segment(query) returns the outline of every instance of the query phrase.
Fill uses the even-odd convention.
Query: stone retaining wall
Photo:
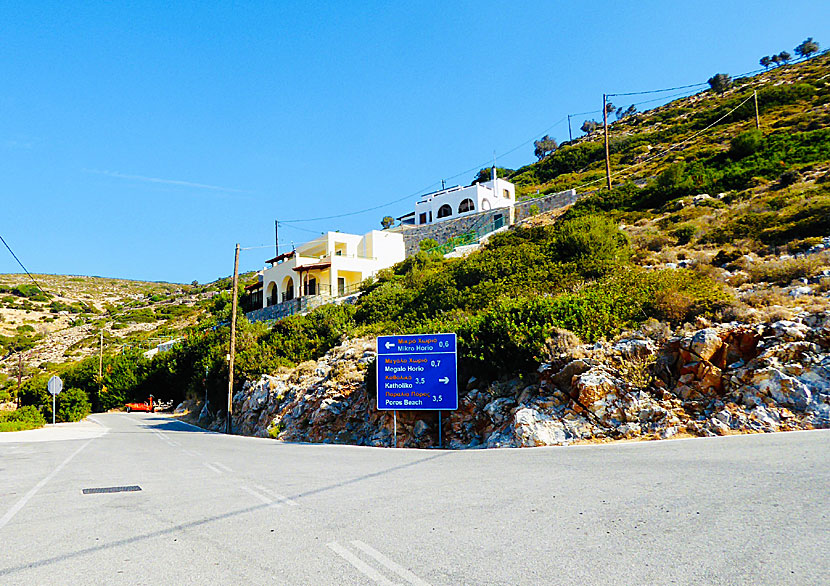
[[[571,205],[580,197],[573,188],[566,191],[519,202],[514,207],[514,222],[519,222],[535,214],[531,212],[531,207],[536,206],[533,211],[537,213],[545,212]]]
[[[468,215],[458,218],[435,223],[418,226],[400,226],[393,229],[403,235],[406,257],[410,256],[418,252],[420,242],[429,238],[436,240],[440,245],[455,236],[462,234],[477,225],[484,225],[494,222],[495,218],[500,215],[504,218],[504,225],[509,225],[510,208],[500,208]]]
[[[471,229],[477,225],[486,225],[494,222],[495,218],[500,215],[504,217],[504,225],[510,225],[510,208],[499,208],[436,223],[418,226],[404,225],[390,229],[402,234],[404,239],[406,256],[410,256],[418,252],[420,242],[430,238],[436,240],[440,244]],[[544,212],[564,207],[573,204],[579,196],[574,189],[519,202],[514,207],[514,216],[513,223],[523,220],[537,213]]]

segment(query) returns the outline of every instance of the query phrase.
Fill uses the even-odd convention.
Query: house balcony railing
[[[355,295],[359,293],[360,283],[339,288],[335,286],[333,295],[331,286],[327,284],[317,285],[314,293],[291,299],[246,313],[246,317],[251,321],[269,321],[278,320],[293,315],[307,313],[320,306],[332,303],[352,303]]]
[[[359,260],[377,260],[377,257],[355,254],[345,254],[343,253],[339,254],[335,253],[329,253],[319,256],[319,260],[332,260],[336,258],[361,259]]]

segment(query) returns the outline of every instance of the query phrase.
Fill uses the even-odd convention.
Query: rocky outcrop
[[[454,448],[545,446],[615,439],[665,439],[679,434],[703,436],[830,427],[830,315],[806,314],[795,319],[764,324],[716,324],[667,339],[652,339],[645,335],[631,335],[611,343],[581,344],[541,365],[535,374],[485,384],[471,376],[460,393],[458,410],[444,413],[441,421],[444,446]],[[373,384],[375,352],[374,339],[348,340],[321,358],[247,383],[234,397],[234,432],[293,441],[392,446],[392,413],[376,411]],[[427,448],[438,444],[438,412],[401,412],[397,412],[398,446]],[[219,418],[211,425],[220,428],[223,421]]]

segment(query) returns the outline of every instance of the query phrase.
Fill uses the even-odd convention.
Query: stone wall
[[[504,225],[508,225],[510,221],[510,210],[506,208],[499,208],[436,223],[418,226],[403,225],[390,229],[402,233],[404,240],[406,257],[418,252],[420,242],[429,238],[434,239],[440,244],[477,226],[482,226],[492,223],[497,216],[501,215],[504,219]],[[574,189],[519,202],[514,207],[514,223],[532,216],[531,207],[536,206],[532,211],[539,213],[561,208],[573,204],[579,196]]]
[[[514,222],[519,222],[533,215],[531,208],[536,206],[533,211],[536,213],[541,213],[564,207],[572,204],[580,197],[573,189],[519,202],[514,207]]]
[[[504,225],[509,225],[510,208],[499,208],[436,223],[417,226],[399,226],[392,229],[401,233],[404,239],[406,257],[410,256],[418,252],[420,241],[430,238],[441,244],[453,237],[463,233],[478,225],[482,226],[493,222],[497,215],[501,215],[504,219]]]

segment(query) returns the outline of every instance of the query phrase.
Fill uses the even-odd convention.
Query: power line
[[[634,164],[611,173],[612,177],[628,171],[637,166],[669,153],[671,151],[679,147],[700,135],[714,127],[729,116],[754,97],[751,95],[728,112],[706,127],[688,137],[680,142],[670,146],[662,151],[654,154]],[[606,177],[602,177],[579,185],[573,189],[583,188],[603,181]]]
[[[286,220],[280,220],[280,224],[315,221],[340,218],[356,215],[383,208],[388,206],[411,198],[421,194],[434,186],[438,185],[438,182],[434,182],[427,187],[398,199],[382,204],[356,211],[332,215],[313,218],[292,219]]]
[[[386,203],[356,211],[328,216],[312,218],[281,220],[280,224],[317,221],[330,219],[334,219],[356,215],[386,207],[425,193],[430,189],[437,186],[439,182],[435,182],[424,188],[418,191],[403,197]],[[544,130],[534,135],[528,140],[516,146],[509,150],[497,155],[497,158],[506,156],[531,143],[538,137],[543,135],[567,120],[567,115]],[[461,176],[486,167],[490,162],[489,160],[480,164],[460,172],[454,175],[444,178],[444,180],[454,179]],[[307,232],[317,233],[315,231],[306,229]]]
[[[310,222],[348,217],[380,209],[425,193],[430,189],[437,186],[439,182],[435,182],[423,189],[398,199],[364,209],[322,217],[283,220],[279,223],[291,224],[301,222]],[[567,115],[540,133],[535,134],[532,138],[501,154],[496,157],[504,157],[533,142],[537,137],[541,136],[565,121],[570,117],[602,113],[601,109]],[[698,83],[659,89],[634,92],[610,93],[606,96],[627,96],[663,93],[671,91],[698,88],[708,85],[708,81]],[[690,96],[698,92],[682,92],[669,96],[664,96],[651,100],[646,100],[634,104],[639,105],[667,100],[686,95]],[[490,161],[486,162],[443,179],[452,179],[486,167]],[[736,78],[745,77],[766,71],[766,69],[760,69],[737,75]],[[316,234],[316,231],[305,229],[305,231]],[[295,226],[288,226],[300,229],[303,229]]]
[[[708,82],[700,82],[702,83],[691,84],[687,85],[661,89],[655,90],[650,90],[634,92],[616,93],[610,93],[606,95],[610,97],[613,96],[626,96],[648,94],[663,93],[683,89],[688,89],[696,87],[704,86],[708,84]]]
[[[30,273],[0,234],[0,239],[20,266],[42,293],[46,294],[46,292],[39,284]]]

